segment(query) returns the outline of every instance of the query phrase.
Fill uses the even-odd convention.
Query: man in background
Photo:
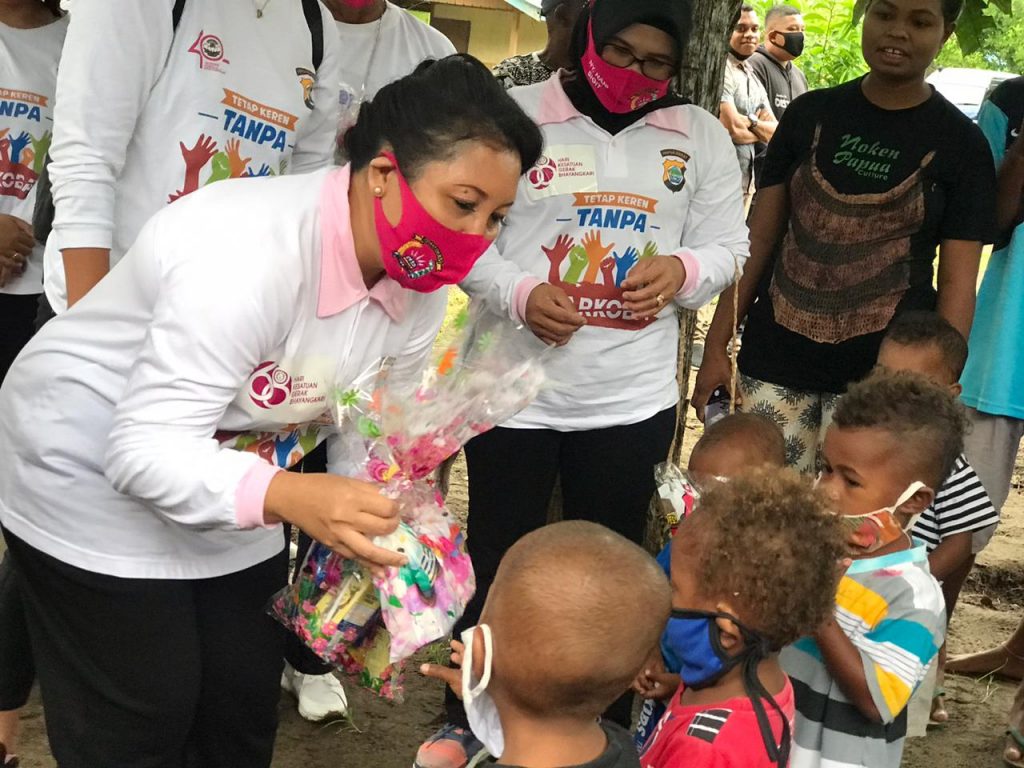
[[[510,57],[498,64],[492,72],[506,89],[518,86],[530,85],[548,80],[555,71],[570,66],[568,53],[572,31],[580,12],[585,4],[583,0],[542,0],[541,12],[546,24],[548,37],[546,46],[542,51]]]
[[[749,63],[755,75],[765,89],[769,100],[769,106],[777,120],[781,120],[783,114],[791,101],[808,90],[807,78],[793,62],[802,54],[805,42],[805,27],[802,15],[797,8],[787,5],[777,5],[768,11],[765,18],[766,32],[764,42],[750,58]]]
[[[345,132],[354,125],[362,103],[371,99],[384,86],[413,72],[420,63],[428,59],[439,59],[456,53],[455,47],[443,33],[425,23],[406,10],[385,0],[324,0],[324,4],[336,21],[341,44],[340,123],[338,127],[339,144]],[[338,156],[338,160],[343,162],[346,158]]]
[[[747,209],[753,193],[753,165],[758,143],[768,144],[778,124],[776,117],[769,108],[769,99],[764,87],[754,74],[749,61],[756,50],[760,39],[760,22],[753,6],[743,5],[730,36],[720,108],[720,120],[732,139],[741,171],[741,187]]]
[[[794,60],[802,54],[805,43],[805,25],[799,9],[788,5],[776,5],[768,11],[765,18],[766,32],[764,42],[749,59],[750,67],[767,92],[770,109],[777,120],[781,119],[790,102],[808,90],[807,80],[803,72],[795,65]],[[761,169],[768,144],[757,144],[754,165],[755,184],[759,186]]]

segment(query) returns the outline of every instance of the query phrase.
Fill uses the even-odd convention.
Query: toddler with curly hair
[[[780,650],[823,623],[832,611],[834,593],[845,548],[838,518],[828,513],[821,497],[797,473],[766,467],[709,487],[697,509],[680,525],[671,546],[672,615],[658,650],[648,664],[680,669],[680,678],[667,710],[641,752],[642,768],[666,768],[732,765],[754,768],[787,767],[794,707],[794,692],[777,658]]]

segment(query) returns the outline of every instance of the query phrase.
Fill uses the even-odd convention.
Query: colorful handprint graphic
[[[588,267],[589,261],[585,248],[581,245],[577,245],[570,250],[569,255],[569,267],[564,278],[564,283],[573,284],[579,284],[583,277],[584,270]]]
[[[32,138],[32,149],[34,153],[33,164],[33,170],[37,175],[42,172],[45,162],[45,158],[49,150],[52,140],[52,132],[47,131],[38,139]]]
[[[183,142],[179,142],[180,150],[186,166],[184,182],[181,189],[170,196],[168,202],[171,202],[198,189],[200,180],[200,174],[203,168],[217,153],[217,142],[211,137],[201,134],[193,147],[187,148]]]
[[[31,142],[32,138],[29,133],[22,131],[17,138],[10,139],[10,161],[15,164],[19,164],[21,159],[21,153]]]
[[[596,283],[599,269],[602,262],[612,250],[612,245],[604,246],[601,240],[601,233],[597,230],[593,230],[582,238],[581,243],[584,249],[587,260],[587,269],[584,278],[584,282],[591,283]]]
[[[252,177],[265,177],[275,175],[269,165],[265,163],[263,163],[260,169],[254,172],[251,166],[246,170],[243,176]]]
[[[228,162],[229,174],[231,178],[238,178],[245,175],[247,165],[252,159],[251,157],[243,158],[240,152],[240,141],[237,139],[233,139],[226,142],[225,148]]]
[[[639,253],[634,247],[630,247],[620,256],[617,252],[613,253],[613,259],[617,270],[617,274],[614,285],[621,286],[625,280],[630,270],[635,266],[639,259]]]
[[[573,247],[574,239],[566,235],[561,235],[557,239],[554,245],[549,248],[544,246],[540,247],[547,257],[550,263],[548,277],[548,282],[552,284],[558,284],[561,280],[561,266],[569,254]]]
[[[0,195],[25,199],[34,186],[39,174],[42,170],[52,135],[48,130],[38,140],[27,131],[22,131],[16,135],[12,134],[9,128],[5,128],[0,131]]]

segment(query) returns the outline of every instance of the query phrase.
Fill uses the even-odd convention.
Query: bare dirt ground
[[[279,768],[410,768],[418,744],[436,728],[442,713],[442,686],[411,671],[408,675],[405,704],[396,705],[385,702],[348,684],[352,713],[347,721],[323,725],[309,724],[297,716],[293,700],[284,694],[280,707],[281,722],[273,766]],[[948,648],[952,654],[983,649],[1004,640],[1024,614],[1024,564],[1019,554],[1024,543],[1024,497],[1018,487],[1011,494],[1005,508],[1000,529],[978,563],[965,588],[952,623]],[[995,768],[1000,766],[1005,716],[1013,696],[1014,685],[998,681],[948,677],[945,684],[951,721],[943,727],[931,731],[926,739],[908,740],[903,763],[904,768]],[[53,768],[55,764],[48,751],[43,714],[37,694],[24,712],[21,752],[23,768]],[[467,501],[464,464],[460,461],[453,472],[448,504],[454,513],[465,516]],[[690,416],[687,427],[684,458],[699,435],[700,425]],[[439,657],[441,650],[433,646],[422,654],[420,658]],[[1024,474],[1024,462],[1018,457],[1018,484]]]
[[[393,705],[348,685],[352,709],[350,721],[325,725],[309,724],[299,718],[290,697],[281,697],[281,722],[274,762],[275,768],[409,768],[419,742],[433,731],[441,712],[441,686],[409,672],[405,704]],[[1014,490],[1006,506],[999,532],[981,557],[958,606],[951,629],[949,650],[953,653],[982,649],[1008,636],[1024,612],[1024,569],[1019,555],[1024,538],[1024,495]],[[1013,693],[1013,686],[1004,682],[948,677],[946,686],[952,719],[945,727],[931,731],[928,738],[908,741],[903,764],[907,768],[994,768],[1003,764],[1000,759],[1004,721]],[[36,695],[24,713],[24,731],[21,751],[24,768],[52,768],[56,763],[49,757],[40,702]],[[467,501],[464,470],[460,463],[453,475],[449,504],[455,512],[464,514]]]

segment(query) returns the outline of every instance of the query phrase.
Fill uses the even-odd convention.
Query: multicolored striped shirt
[[[916,687],[921,683],[944,640],[946,619],[943,596],[939,584],[930,573],[925,546],[918,547],[878,557],[854,561],[841,581],[837,593],[836,620],[860,654],[873,701],[883,721],[879,724],[868,720],[844,694],[825,663],[816,641],[805,637],[782,651],[780,661],[793,682],[797,710],[791,768],[899,768],[907,725],[906,707]]]

